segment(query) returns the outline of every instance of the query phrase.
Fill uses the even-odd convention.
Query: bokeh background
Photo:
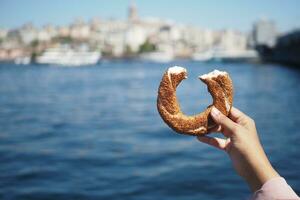
[[[212,100],[204,84],[196,78],[200,75],[216,69],[228,71],[234,83],[234,105],[254,119],[263,145],[273,165],[299,195],[300,191],[299,118],[300,79],[299,60],[300,56],[299,11],[300,3],[296,1],[224,1],[147,1],[143,0],[129,1],[118,0],[110,1],[74,1],[0,0],[0,190],[0,199],[247,199],[252,195],[246,184],[234,171],[227,154],[199,142],[193,137],[176,134],[162,121],[156,109],[157,89],[163,73],[170,66],[179,65],[187,68],[189,76],[178,88],[177,93],[183,111],[187,114],[195,114],[202,111]]]

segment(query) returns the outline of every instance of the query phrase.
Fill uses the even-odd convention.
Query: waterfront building
[[[37,40],[38,32],[37,34],[37,29],[30,23],[23,25],[19,30],[19,34],[23,43],[27,45],[29,44],[35,40]]]
[[[127,31],[126,32],[125,41],[125,45],[129,46],[131,51],[136,52],[139,50],[140,45],[141,45],[146,41],[147,37],[147,36],[143,27],[144,26],[136,25],[130,25]]]
[[[58,36],[61,37],[69,37],[70,35],[70,28],[66,26],[60,26],[62,27],[57,27]]]
[[[89,38],[90,34],[90,28],[89,24],[85,23],[83,20],[79,19],[77,19],[70,27],[70,34],[71,38],[79,40],[84,40]]]
[[[263,19],[261,19],[254,24],[253,31],[253,37],[254,45],[258,46],[259,45],[265,45],[269,47],[273,47],[276,43],[277,34],[276,25],[274,21]]]
[[[0,29],[0,39],[2,39],[6,37],[8,33],[8,30],[6,29]]]

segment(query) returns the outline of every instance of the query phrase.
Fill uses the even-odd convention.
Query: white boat
[[[14,60],[14,63],[18,65],[26,65],[30,64],[31,60],[32,59],[28,56],[24,56],[26,57],[19,57]]]
[[[258,58],[258,55],[256,51],[254,50],[249,49],[243,50],[232,50],[217,48],[203,52],[195,53],[192,55],[192,59],[196,61],[209,61],[213,60],[220,61],[233,60],[231,61],[240,60],[254,60]]]
[[[140,59],[147,61],[163,63],[172,62],[170,61],[174,60],[174,56],[173,53],[169,52],[161,51],[156,51],[154,52],[144,53],[140,54]]]
[[[258,57],[258,55],[256,51],[254,50],[219,50],[214,53],[213,59],[216,60],[226,61],[227,60],[248,60],[257,59]]]
[[[213,53],[211,51],[208,51],[204,52],[199,52],[195,53],[192,55],[192,59],[196,61],[203,61],[203,62],[211,60],[213,57]]]
[[[74,66],[91,65],[95,64],[99,61],[101,57],[101,53],[97,51],[89,51],[85,49],[81,49],[75,50],[68,47],[58,47],[56,48],[50,48],[44,51],[44,53],[36,58],[36,62],[40,64],[48,64],[66,66]]]

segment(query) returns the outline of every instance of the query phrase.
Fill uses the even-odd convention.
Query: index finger
[[[209,145],[217,148],[223,150],[227,149],[226,148],[227,143],[225,139],[215,137],[205,136],[198,136],[197,139],[201,142],[205,143]]]
[[[231,108],[231,109],[228,117],[235,122],[241,125],[247,125],[247,124],[249,117],[241,111],[238,109],[234,107]]]

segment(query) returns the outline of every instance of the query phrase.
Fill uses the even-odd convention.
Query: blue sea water
[[[234,171],[228,157],[225,153],[199,142],[193,137],[176,134],[162,122],[156,109],[156,98],[158,85],[165,68],[175,64],[185,66],[189,73],[189,78],[181,83],[177,92],[183,111],[188,114],[197,114],[212,102],[205,85],[197,79],[198,75],[209,72],[215,68],[228,71],[233,79],[235,92],[234,105],[252,117],[256,122],[262,143],[273,165],[299,195],[300,191],[300,109],[299,105],[300,93],[300,71],[279,65],[266,65],[235,63],[204,63],[184,61],[162,64],[130,61],[105,61],[96,66],[75,68],[63,68],[52,66],[40,66],[36,65],[22,66],[7,64],[0,64],[0,199],[136,199],[140,200],[155,199],[207,199],[247,199],[251,194],[246,184]]]

